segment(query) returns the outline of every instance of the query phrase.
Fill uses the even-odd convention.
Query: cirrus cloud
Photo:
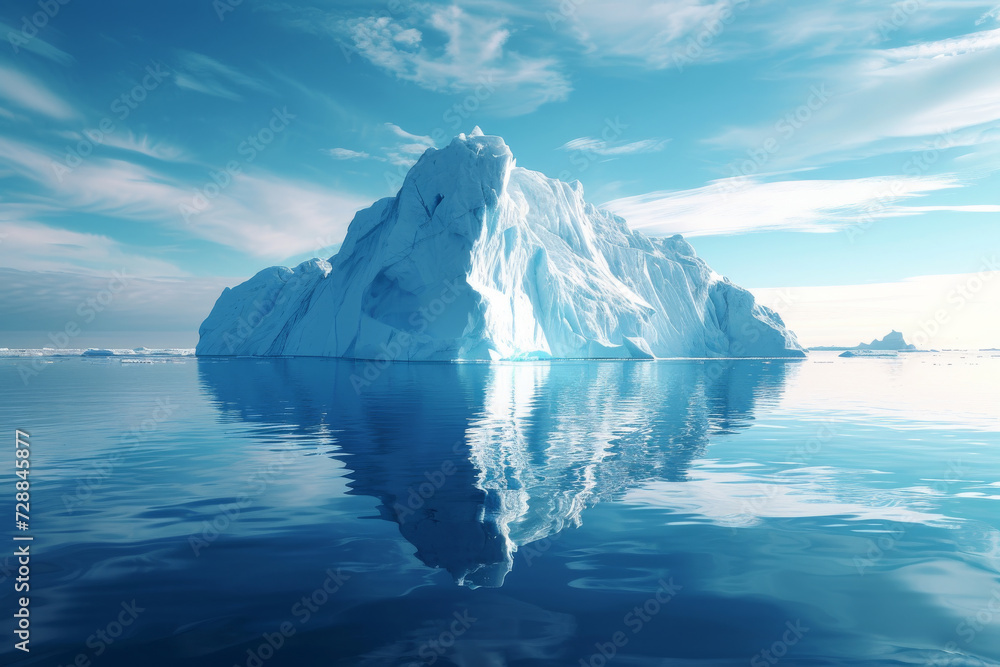
[[[429,90],[453,94],[479,90],[490,96],[484,103],[499,112],[515,115],[529,112],[548,102],[565,100],[572,88],[553,58],[524,56],[505,47],[511,35],[504,18],[486,18],[471,14],[456,6],[442,8],[419,5],[414,9],[415,25],[407,25],[389,16],[355,18],[341,24],[356,51],[374,65],[404,80],[411,81]],[[443,47],[435,48],[431,42],[444,40]],[[427,39],[426,31],[430,31],[436,40]]]
[[[809,232],[832,232],[876,218],[895,217],[941,211],[976,213],[1000,213],[1000,205],[950,206],[904,206],[902,201],[936,191],[959,187],[963,184],[954,176],[915,176],[876,177],[838,180],[808,180],[765,182],[759,179],[737,177],[719,180],[699,188],[682,191],[661,191],[609,201],[603,207],[625,218],[631,227],[656,236],[672,235],[703,236],[779,230]]]
[[[604,156],[614,156],[658,152],[664,149],[670,139],[645,139],[627,143],[619,144],[591,137],[579,137],[564,143],[559,149],[565,151],[576,151]]]
[[[26,74],[13,68],[0,65],[0,98],[3,98],[21,108],[57,120],[64,121],[74,118],[77,114],[70,105],[48,89],[40,82]]]

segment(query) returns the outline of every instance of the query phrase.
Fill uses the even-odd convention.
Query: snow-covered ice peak
[[[339,252],[328,261],[310,260],[293,269],[271,268],[223,294],[201,328],[198,355],[299,355],[408,360],[571,358],[644,358],[674,356],[802,356],[802,350],[776,313],[756,303],[751,294],[713,272],[682,237],[652,238],[631,230],[623,219],[586,202],[578,180],[571,185],[516,166],[511,150],[500,136],[485,135],[477,126],[469,135],[461,134],[443,148],[427,150],[408,173],[396,197],[382,199],[356,215]]]

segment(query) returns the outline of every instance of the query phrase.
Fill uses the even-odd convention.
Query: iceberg
[[[863,354],[843,354],[839,356],[892,356],[891,354],[877,355],[876,352],[913,352],[918,351],[915,345],[906,343],[903,333],[893,330],[881,339],[873,339],[871,343],[861,343],[852,347],[822,346],[808,348],[814,351],[837,351],[858,352]]]
[[[801,357],[806,353],[775,311],[757,303],[751,294],[713,271],[682,237],[653,238],[630,229],[624,219],[585,202],[580,182],[569,184],[519,167],[504,140],[475,130],[458,136],[443,149],[428,149],[408,173],[398,194],[355,214],[338,254],[327,260],[311,259],[292,269],[272,266],[236,287],[225,289],[199,330],[198,356],[317,356],[377,360],[491,360],[698,357]]]
[[[849,349],[842,352],[838,357],[898,357],[898,351],[894,350],[853,349]]]
[[[915,351],[916,347],[912,344],[906,343],[902,333],[893,329],[891,332],[881,339],[874,339],[870,344],[860,343],[856,349],[861,350],[884,351]]]

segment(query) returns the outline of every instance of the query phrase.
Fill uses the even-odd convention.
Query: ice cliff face
[[[197,355],[291,355],[403,360],[484,360],[544,358],[601,358],[801,356],[805,353],[774,311],[755,303],[751,294],[713,272],[680,236],[658,240],[630,230],[623,219],[585,203],[581,185],[572,185],[517,167],[509,149],[500,137],[484,135],[477,130],[457,137],[445,149],[427,151],[408,174],[397,196],[380,200],[355,216],[340,251],[328,261],[313,259],[294,268],[272,267],[222,294],[201,328]]]
[[[881,339],[875,339],[869,344],[861,343],[855,348],[861,350],[884,350],[911,351],[917,349],[914,345],[906,343],[902,333],[894,330]]]

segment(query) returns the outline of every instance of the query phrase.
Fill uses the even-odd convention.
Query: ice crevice
[[[517,166],[504,140],[475,129],[440,149],[430,149],[413,165],[396,197],[383,199],[355,215],[339,252],[327,261],[311,260],[291,269],[272,267],[222,294],[200,328],[199,355],[290,355],[402,360],[497,360],[501,359],[804,356],[804,351],[776,312],[756,302],[751,294],[713,271],[681,236],[657,239],[629,229],[624,219],[586,203],[580,183],[570,185]],[[261,309],[262,300],[274,305]]]

